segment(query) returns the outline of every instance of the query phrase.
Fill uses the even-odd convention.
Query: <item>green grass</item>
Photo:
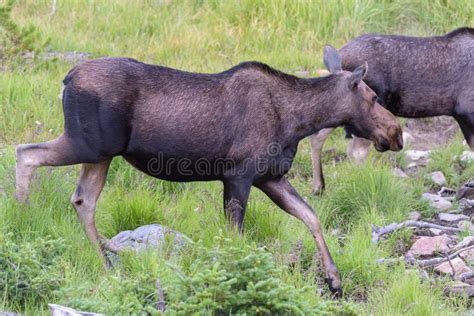
[[[352,38],[365,32],[400,33],[415,35],[442,34],[460,26],[474,25],[474,1],[427,0],[253,1],[59,1],[55,16],[50,14],[52,1],[20,0],[13,7],[13,18],[21,26],[35,25],[42,43],[49,39],[47,50],[88,52],[94,56],[127,56],[150,62],[193,71],[214,72],[224,70],[244,60],[259,60],[288,72],[306,69],[312,73],[322,66],[322,46],[327,43],[339,47]],[[173,291],[178,281],[171,266],[187,272],[198,255],[194,251],[175,257],[152,252],[137,257],[126,253],[119,271],[104,271],[96,252],[88,242],[69,202],[78,174],[78,166],[40,169],[33,181],[31,200],[28,207],[18,206],[14,199],[14,144],[50,140],[61,133],[63,124],[62,109],[59,95],[62,80],[72,65],[60,60],[43,61],[38,58],[25,62],[17,57],[2,60],[0,82],[0,242],[9,235],[17,244],[26,246],[42,238],[61,239],[66,246],[59,269],[64,278],[58,291],[47,292],[46,297],[26,302],[7,299],[6,290],[0,287],[0,310],[15,310],[29,315],[48,314],[47,303],[71,304],[84,307],[91,302],[102,302],[106,311],[114,310],[112,305],[124,300],[134,302],[153,286],[148,283],[141,288],[139,283],[159,277],[166,290]],[[372,244],[370,238],[371,224],[383,225],[404,219],[409,211],[417,209],[428,214],[432,211],[417,200],[423,191],[431,188],[423,173],[413,179],[398,179],[391,174],[391,167],[404,162],[399,154],[371,154],[368,164],[356,166],[346,161],[334,165],[328,154],[324,156],[327,191],[323,197],[311,196],[311,166],[309,142],[305,140],[300,145],[290,179],[300,193],[320,214],[329,246],[343,278],[346,304],[339,304],[340,310],[356,310],[358,314],[395,315],[444,315],[455,314],[465,309],[468,303],[460,300],[448,300],[441,295],[442,284],[427,282],[400,266],[388,267],[375,264],[376,259],[394,254],[398,243],[410,238],[404,232],[377,246]],[[120,158],[115,158],[97,208],[97,227],[108,238],[122,230],[135,228],[144,224],[159,223],[180,231],[209,249],[216,246],[215,235],[230,239],[234,247],[257,244],[271,254],[280,270],[278,276],[284,283],[297,289],[309,287],[300,297],[314,306],[331,305],[331,298],[317,294],[322,282],[319,266],[313,259],[315,248],[313,240],[303,224],[281,211],[258,190],[252,191],[246,216],[245,233],[241,235],[227,228],[222,209],[222,187],[220,183],[197,183],[179,184],[160,181],[141,174]],[[454,186],[474,175],[474,164],[463,165],[451,158],[463,152],[462,137],[458,136],[451,144],[434,152],[426,172],[440,170],[447,176],[449,185]],[[338,156],[344,156],[346,143],[341,130],[332,135],[325,146]],[[301,261],[287,269],[288,256],[300,241],[303,245]],[[250,256],[255,250],[251,247],[246,250]]]

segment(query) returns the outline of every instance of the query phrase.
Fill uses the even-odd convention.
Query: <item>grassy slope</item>
[[[57,13],[50,17],[51,1],[25,0],[15,5],[14,16],[21,25],[32,23],[38,27],[43,38],[50,37],[51,50],[88,52],[96,56],[129,56],[148,62],[196,71],[214,72],[223,70],[243,60],[259,60],[290,72],[302,69],[312,70],[321,67],[322,44],[329,43],[339,46],[351,38],[365,32],[400,32],[420,35],[442,33],[463,25],[474,25],[474,5],[472,1],[385,0],[301,1],[143,1],[139,4],[135,1],[58,1]],[[402,267],[388,268],[375,265],[374,260],[394,251],[389,243],[376,247],[370,244],[370,224],[383,224],[402,219],[413,208],[426,208],[416,200],[424,186],[422,177],[412,180],[395,179],[389,170],[396,156],[373,154],[371,163],[355,169],[348,161],[334,166],[327,163],[328,192],[322,199],[310,195],[310,158],[308,142],[303,141],[290,178],[299,191],[319,213],[326,227],[328,243],[342,274],[347,300],[358,304],[361,313],[386,314],[445,315],[463,308],[463,303],[442,299],[440,286],[423,283],[416,274],[407,274]],[[86,241],[69,201],[78,171],[78,166],[38,171],[39,177],[34,181],[31,205],[27,210],[19,209],[12,198],[14,182],[14,144],[47,140],[60,134],[62,127],[61,103],[58,97],[61,81],[71,65],[60,61],[37,62],[23,68],[11,61],[11,69],[0,76],[0,171],[0,232],[12,231],[20,240],[29,240],[44,236],[62,237],[70,247],[64,258],[68,271],[67,286],[90,283],[101,284],[114,272],[104,273],[93,249]],[[259,192],[252,192],[246,222],[246,233],[242,236],[226,231],[221,209],[221,187],[219,183],[170,184],[144,177],[118,158],[113,163],[106,187],[99,202],[97,214],[98,229],[107,236],[147,223],[157,222],[183,232],[195,240],[202,239],[207,246],[211,246],[220,229],[237,244],[254,242],[265,245],[281,264],[299,239],[304,240],[303,269],[295,269],[281,276],[288,282],[298,287],[313,284],[313,278],[306,276],[304,270],[315,268],[311,260],[314,245],[304,226],[279,210]],[[459,137],[451,147],[441,150],[430,167],[446,171],[453,185],[473,174],[470,167],[462,175],[450,165],[449,152],[462,150]],[[335,147],[337,153],[343,153],[346,147],[341,132],[335,134],[325,148]],[[18,309],[25,308],[3,299],[0,291],[0,307]],[[131,261],[130,278],[142,270],[140,263]],[[28,305],[26,311],[33,314],[46,306]],[[329,234],[335,227],[345,231],[344,235]],[[315,295],[307,299],[316,301],[326,300]],[[163,265],[163,261],[153,261],[153,265]]]

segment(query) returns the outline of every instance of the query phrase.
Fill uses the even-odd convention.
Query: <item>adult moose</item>
[[[64,132],[59,138],[45,143],[17,145],[16,194],[18,201],[26,201],[32,172],[39,166],[59,166],[83,163],[79,181],[71,200],[88,237],[101,251],[105,249],[114,250],[113,245],[100,237],[96,229],[94,215],[97,200],[104,185],[109,165],[113,157],[122,156],[136,168],[157,178],[175,181],[202,181],[221,180],[224,185],[224,208],[227,218],[242,230],[246,204],[252,186],[259,188],[285,211],[303,221],[312,233],[320,253],[323,267],[331,290],[340,293],[341,285],[338,273],[325,242],[317,215],[298,194],[285,177],[290,167],[300,140],[324,128],[347,125],[360,136],[372,139],[380,151],[401,149],[401,128],[392,114],[376,103],[375,94],[362,80],[366,72],[365,64],[352,72],[341,71],[340,57],[335,49],[326,48],[325,62],[334,74],[324,78],[302,79],[282,73],[258,62],[246,62],[219,74],[198,74],[142,63],[132,59],[120,58],[107,58],[88,61],[72,69],[64,80],[63,105],[65,123]],[[209,167],[205,173],[199,166],[204,161]],[[160,169],[158,164],[167,165]]]
[[[474,151],[474,29],[465,27],[457,29],[443,36],[427,37],[413,37],[390,35],[369,34],[363,35],[351,41],[339,50],[342,60],[342,69],[351,71],[364,61],[368,62],[368,72],[364,80],[378,95],[380,103],[395,115],[410,118],[430,117],[444,115],[453,116],[458,123],[470,148]],[[311,137],[313,164],[313,192],[320,193],[324,190],[324,180],[321,164],[321,150],[324,142],[331,132],[331,129],[323,129]],[[365,139],[355,137],[349,147],[348,154],[357,160],[364,160],[367,156],[370,142]]]

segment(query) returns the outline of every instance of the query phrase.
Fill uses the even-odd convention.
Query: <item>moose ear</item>
[[[352,89],[356,88],[363,79],[365,76],[367,72],[368,66],[367,62],[365,62],[364,65],[360,66],[353,71],[352,74],[349,79],[349,88]]]
[[[329,45],[324,46],[324,63],[326,67],[329,71],[331,73],[335,73],[341,71],[342,71],[342,62],[341,57],[338,52],[335,48]]]

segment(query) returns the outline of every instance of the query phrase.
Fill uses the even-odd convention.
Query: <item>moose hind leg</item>
[[[312,163],[313,177],[312,186],[312,190],[314,194],[322,194],[325,188],[325,184],[322,167],[321,152],[324,144],[330,133],[334,130],[331,128],[321,130],[317,133],[310,136],[311,144]]]
[[[81,162],[82,157],[75,154],[74,150],[74,146],[68,138],[63,135],[54,140],[42,143],[32,144],[23,144],[17,145],[16,150],[16,197],[19,202],[26,202],[28,198],[29,184],[33,173],[39,166],[62,166],[76,164]]]
[[[248,199],[251,187],[251,183],[247,181],[239,179],[224,180],[224,209],[225,215],[227,219],[231,224],[236,225],[239,230],[239,232],[243,232],[243,223],[245,214],[246,206]]]
[[[341,281],[336,267],[325,241],[320,224],[319,218],[307,203],[303,200],[285,177],[268,181],[257,185],[269,198],[285,211],[299,219],[309,228],[315,240],[316,245],[320,254],[320,259],[324,269],[327,282],[331,291],[339,298],[342,294]]]
[[[93,164],[82,164],[79,180],[75,191],[71,198],[71,202],[77,213],[79,220],[84,227],[87,236],[90,241],[100,249],[102,254],[103,247],[108,249],[108,244],[106,243],[101,244],[102,241],[97,231],[95,223],[95,215],[96,203],[105,183],[106,178],[111,159],[99,163]]]

